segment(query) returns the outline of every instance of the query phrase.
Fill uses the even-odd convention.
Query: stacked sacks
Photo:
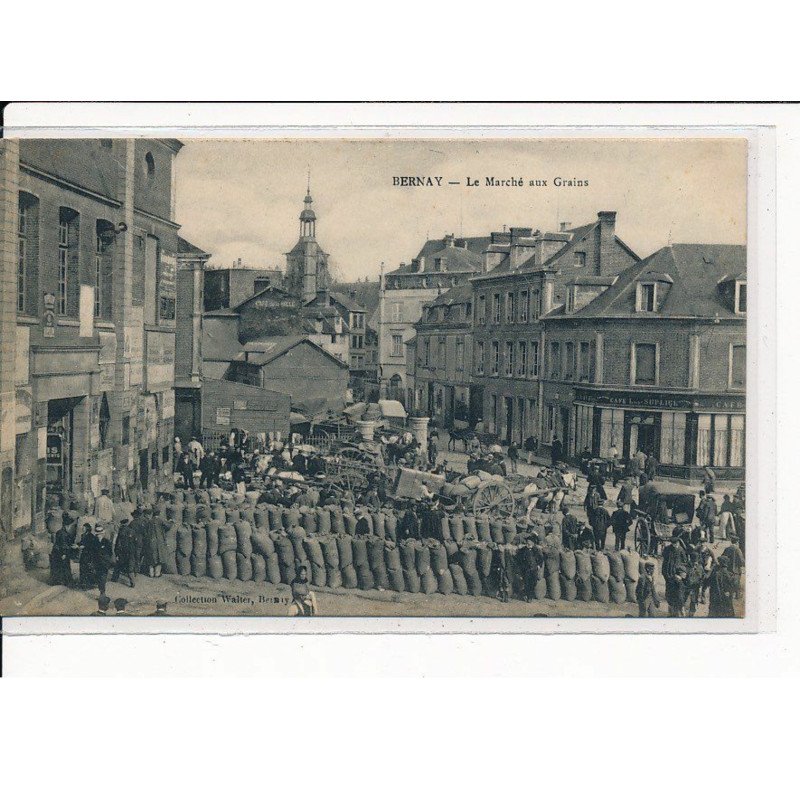
[[[281,583],[281,574],[279,557],[276,548],[273,552],[265,556],[266,570],[266,578],[268,582],[276,585]],[[275,548],[275,542],[278,537],[278,533],[270,534],[270,538],[273,548]]]
[[[221,522],[225,522],[226,518],[225,512],[225,508],[222,504],[217,504],[212,507],[211,512],[211,519]]]
[[[252,550],[261,555],[266,559],[271,555],[275,553],[275,545],[273,540],[267,531],[262,528],[258,528],[252,532],[251,537]]]
[[[183,524],[178,527],[177,534],[177,539],[176,558],[178,574],[185,576],[191,574],[191,563],[190,559],[192,551],[192,532],[190,526]]]
[[[198,504],[196,507],[196,515],[195,515],[197,522],[205,522],[211,518],[211,511],[210,506],[203,504]]]
[[[253,552],[251,556],[252,578],[255,582],[265,582],[267,577],[266,570],[266,562],[264,557],[261,553]]]
[[[453,588],[456,594],[461,595],[465,595],[470,594],[469,587],[462,566],[457,563],[451,563],[449,568],[452,578]]]
[[[288,536],[292,544],[296,567],[303,566],[310,567],[306,558],[304,543],[305,538],[305,531],[301,526],[297,525],[292,528],[288,531]]]
[[[490,522],[490,531],[491,541],[499,545],[504,544],[503,521],[492,519]]]
[[[281,583],[290,584],[296,578],[295,561],[295,552],[292,542],[286,534],[282,532],[277,535],[274,543],[278,560]]]
[[[576,557],[574,551],[563,550],[560,555],[561,594],[563,599],[570,601],[574,601],[577,597],[577,587],[576,582],[577,568]]]
[[[392,511],[385,511],[385,534],[387,539],[396,542],[397,534],[397,519],[395,515]]]
[[[384,561],[386,569],[386,573],[389,587],[395,591],[401,592],[405,591],[405,583],[400,552],[395,542],[389,538],[384,543]]]
[[[164,538],[165,540],[165,549],[164,558],[162,562],[162,570],[164,574],[173,575],[178,573],[176,557],[177,545],[177,538],[178,524],[174,522],[165,528]]]
[[[354,557],[351,536],[343,534],[337,537],[336,541],[342,577],[342,585],[344,588],[351,589],[357,588],[358,584],[357,574],[354,565]]]
[[[517,534],[517,527],[514,520],[505,520],[502,524],[502,533],[503,541],[507,546],[513,543]]]
[[[240,510],[226,505],[225,512],[225,519],[227,523],[231,524],[241,519]]]
[[[406,591],[413,593],[419,592],[421,588],[421,582],[416,563],[416,555],[418,547],[421,547],[420,543],[410,539],[406,539],[400,543],[400,554],[404,580]]]
[[[207,570],[207,538],[205,525],[199,523],[192,526],[191,530],[192,536],[192,553],[190,557],[190,566],[191,574],[196,577],[205,577]]]
[[[347,535],[351,536],[355,536],[356,529],[356,525],[357,521],[355,515],[350,511],[346,511],[348,512],[343,512],[344,529]]]
[[[607,555],[603,552],[594,551],[591,555],[592,571],[591,583],[592,583],[592,597],[599,602],[608,603],[610,598],[608,580],[610,576],[610,567]]]
[[[358,588],[364,590],[370,590],[375,588],[375,583],[373,575],[370,569],[366,538],[352,538],[353,565],[356,573]]]
[[[492,551],[485,543],[481,542],[475,544],[477,557],[477,567],[480,577],[482,585],[482,590],[484,594],[491,594],[490,587],[491,579]]]
[[[341,507],[337,505],[328,506],[331,516],[331,530],[334,535],[343,535],[346,531],[344,521],[343,511]]]
[[[253,580],[252,556],[252,550],[249,550],[249,555],[239,552],[235,553],[237,574],[238,579],[244,581],[249,581]]]
[[[321,545],[317,538],[307,538],[304,542],[305,553],[311,566],[311,582],[314,586],[323,587],[327,584],[327,577],[324,557]]]
[[[476,532],[477,540],[481,542],[488,543],[492,541],[489,518],[485,516],[475,518]]]
[[[241,519],[236,521],[233,525],[237,540],[237,551],[249,560],[253,552],[252,541],[252,527],[250,523]]]
[[[367,540],[368,563],[374,579],[375,588],[382,589],[390,588],[384,558],[384,539],[377,536],[371,536]]]
[[[460,551],[460,556],[461,566],[466,583],[468,593],[473,596],[478,596],[482,594],[482,584],[477,565],[477,550],[475,546],[463,545]]]
[[[544,567],[545,577],[547,585],[547,597],[552,600],[561,600],[560,560],[560,551],[556,548],[546,548],[544,555],[545,560]]]
[[[271,530],[268,511],[266,507],[255,508],[254,513],[255,527],[263,529],[267,531]]]
[[[339,552],[336,539],[331,536],[324,536],[319,539],[320,546],[322,550],[323,558],[326,572],[327,586],[334,589],[342,587],[342,575],[340,567],[340,563]]]
[[[609,551],[607,555],[609,563],[610,574],[609,581],[609,593],[611,601],[615,603],[622,603],[626,601],[626,590],[624,580],[625,574],[624,565],[620,553],[616,551]]]
[[[579,600],[587,602],[592,599],[592,565],[590,553],[585,550],[575,551],[576,565],[576,583]]]
[[[446,542],[452,540],[451,528],[450,523],[450,517],[445,514],[441,516],[442,534],[443,538]]]
[[[279,530],[283,529],[282,512],[281,508],[275,505],[269,504],[266,508],[269,520],[269,530]]]
[[[320,536],[328,536],[331,532],[331,511],[327,508],[318,507],[314,510],[316,515],[317,533]]]
[[[448,555],[447,549],[443,543],[433,539],[428,539],[425,545],[429,551],[430,564],[431,569],[436,579],[438,591],[443,594],[451,594],[454,588],[452,576],[449,568]]]
[[[478,539],[476,518],[472,516],[468,515],[465,516],[463,521],[464,527],[464,536],[465,540],[474,541]]]
[[[307,507],[302,507],[300,509],[302,525],[307,535],[312,536],[317,533],[317,517],[316,512],[314,509]]]
[[[295,507],[291,507],[282,509],[282,516],[283,526],[286,530],[290,530],[295,527],[300,527],[301,515],[299,509]]]
[[[464,517],[460,514],[456,514],[451,517],[449,521],[449,526],[450,538],[457,543],[460,544],[464,541]]]
[[[639,554],[634,551],[625,550],[620,552],[620,556],[622,560],[624,572],[624,583],[626,591],[626,598],[628,602],[636,602],[636,594],[635,592],[640,570],[641,562]]]
[[[416,571],[420,579],[420,590],[426,594],[435,593],[438,589],[438,581],[431,568],[431,554],[429,548],[420,542],[415,542],[415,553]]]
[[[372,512],[371,516],[373,535],[383,539],[386,537],[385,524],[385,514],[379,511],[377,512]]]
[[[249,523],[252,527],[256,527],[255,524],[254,510],[251,508],[242,508],[240,511],[240,519]]]

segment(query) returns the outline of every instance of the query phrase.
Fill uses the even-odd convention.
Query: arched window
[[[148,151],[145,156],[146,174],[148,178],[152,178],[155,174],[155,161],[152,153]]]
[[[99,429],[100,449],[106,449],[108,445],[108,437],[111,419],[109,405],[106,393],[103,393],[100,404],[99,419]]]
[[[96,223],[95,240],[94,271],[94,317],[100,319],[111,319],[112,314],[113,249],[115,238],[113,225],[109,220],[98,219]]]
[[[20,192],[18,203],[18,241],[17,264],[17,312],[35,314],[37,313],[39,259],[39,202],[36,197],[25,192]]]

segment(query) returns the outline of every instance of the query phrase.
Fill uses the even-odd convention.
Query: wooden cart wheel
[[[495,516],[509,518],[513,516],[515,504],[514,495],[508,487],[500,483],[490,483],[476,490],[473,501],[473,511],[476,516],[480,515]]]
[[[362,463],[373,463],[375,459],[372,454],[350,446],[342,448],[337,454],[341,458]]]

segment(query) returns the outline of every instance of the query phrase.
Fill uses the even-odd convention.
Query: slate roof
[[[242,347],[235,357],[231,360],[255,365],[260,367],[270,363],[300,344],[304,343],[317,350],[343,368],[348,368],[343,362],[305,336],[276,336],[249,342]]]
[[[471,301],[473,290],[471,284],[467,283],[455,286],[428,303],[426,304],[431,307],[444,306],[450,306]]]
[[[635,312],[636,281],[650,273],[668,274],[673,281],[658,311],[649,316],[668,317],[684,317],[741,319],[726,302],[718,284],[727,275],[746,275],[746,247],[741,245],[705,244],[674,244],[663,248],[619,274],[617,282],[586,306],[568,316],[572,318],[595,317],[642,317],[646,312]],[[559,308],[546,316],[559,316]]]
[[[356,300],[363,308],[366,312],[370,313],[377,309],[379,302],[380,286],[378,281],[359,281],[355,282],[336,282],[331,285],[331,292],[335,292],[349,298],[350,291],[354,292]]]
[[[178,254],[185,254],[203,256],[210,256],[210,253],[189,242],[185,239],[179,236],[177,237],[178,243]]]
[[[418,271],[417,267],[414,263],[403,265],[392,271],[386,275],[411,274],[428,274],[444,272],[453,273],[475,272],[480,271],[482,263],[482,255],[462,247],[452,246],[445,246],[425,256],[425,260],[422,271]],[[437,266],[437,259],[441,259],[443,263]]]

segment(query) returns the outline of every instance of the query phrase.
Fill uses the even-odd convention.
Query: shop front
[[[639,450],[654,455],[659,463],[659,475],[694,479],[701,474],[704,466],[711,466],[719,479],[740,479],[744,477],[745,463],[745,395],[715,395],[699,393],[647,392],[583,388],[576,390],[574,403],[575,427],[574,455],[588,448],[595,457],[609,458],[614,447],[624,461]]]

